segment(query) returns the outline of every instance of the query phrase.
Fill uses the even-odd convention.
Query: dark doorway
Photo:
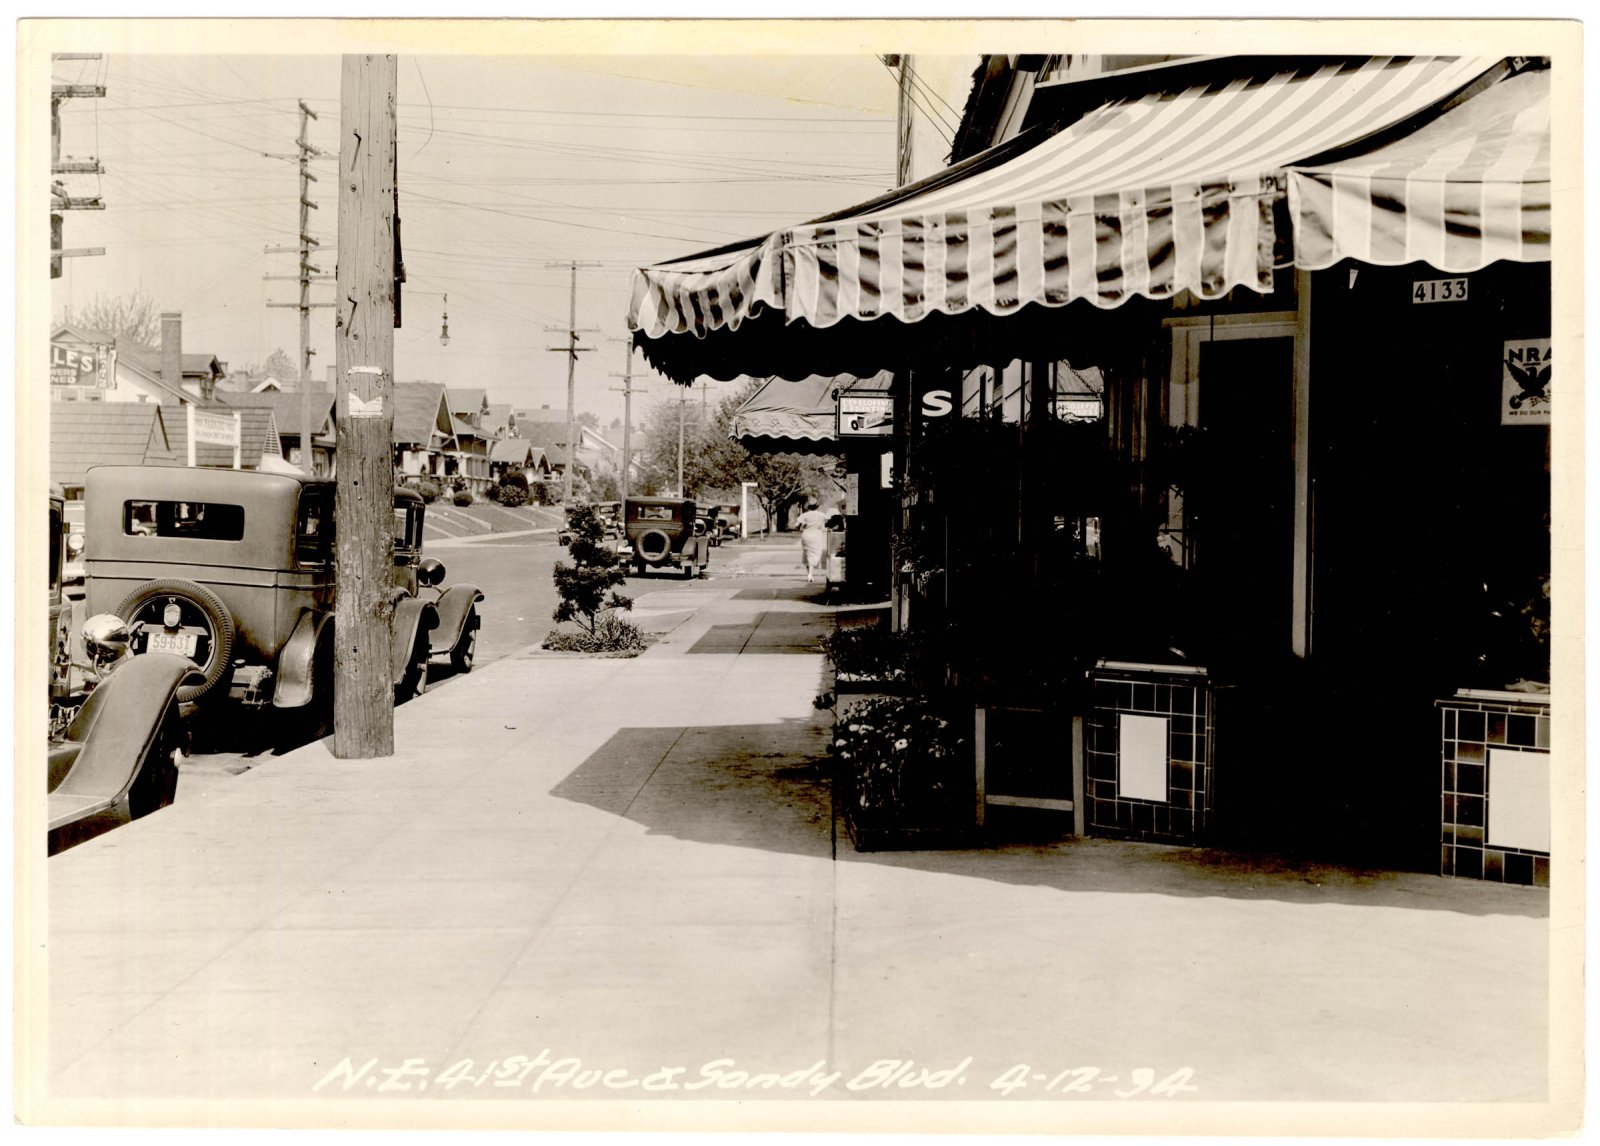
[[[1208,660],[1218,665],[1282,658],[1289,649],[1292,600],[1294,507],[1293,428],[1293,339],[1288,337],[1208,341],[1201,344],[1199,413],[1208,464],[1203,488],[1193,492],[1191,502],[1195,568],[1206,615]]]

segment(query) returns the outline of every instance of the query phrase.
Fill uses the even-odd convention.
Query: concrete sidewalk
[[[793,570],[796,546],[743,544],[737,563],[749,576],[634,589],[639,619],[668,618],[661,641],[637,659],[587,659],[530,652],[486,666],[397,710],[393,758],[341,762],[316,743],[49,860],[49,1079],[53,1096],[102,1099],[500,1098],[1109,1100],[1164,1087],[1181,1100],[1482,1102],[1543,1099],[1546,1083],[1547,893],[1535,889],[1248,861],[1207,852],[1092,840],[964,852],[856,855],[836,831],[824,761],[830,715],[812,706],[826,679],[816,644],[832,617]]]

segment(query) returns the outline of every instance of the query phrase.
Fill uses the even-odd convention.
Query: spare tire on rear
[[[235,626],[230,611],[210,590],[195,582],[176,578],[157,578],[138,586],[127,595],[115,611],[128,623],[145,620],[161,628],[162,598],[176,598],[184,611],[186,624],[201,621],[209,631],[209,646],[204,655],[195,657],[203,679],[198,683],[181,686],[176,694],[180,704],[196,701],[210,693],[228,673],[235,636]]]
[[[661,529],[650,529],[636,538],[633,549],[639,558],[648,563],[654,564],[665,560],[672,550],[672,539]]]

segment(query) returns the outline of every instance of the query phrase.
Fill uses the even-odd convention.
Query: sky
[[[867,199],[893,185],[896,81],[877,56],[849,56],[516,56],[399,54],[399,185],[405,267],[403,326],[395,335],[395,377],[488,389],[492,401],[566,409],[566,358],[547,349],[563,342],[571,296],[568,262],[578,259],[577,322],[593,352],[579,356],[576,406],[609,422],[620,415],[630,269],[765,232]],[[53,81],[105,84],[105,98],[66,100],[62,112],[62,155],[100,158],[104,175],[65,177],[71,195],[103,197],[106,210],[66,212],[65,247],[104,246],[105,256],[67,259],[52,289],[52,310],[143,290],[159,309],[183,312],[185,351],[213,353],[236,368],[263,362],[275,348],[298,354],[298,312],[265,305],[297,300],[297,283],[262,277],[295,274],[296,257],[263,248],[294,245],[298,226],[298,178],[293,156],[300,98],[318,114],[308,139],[330,151],[337,147],[340,58],[336,55],[167,55],[106,52],[99,61],[58,61]],[[917,167],[924,172],[942,166],[977,57],[918,56]],[[311,231],[327,254],[312,262],[331,275],[337,246],[336,191],[325,177],[312,187]],[[331,308],[312,311],[313,372],[320,377],[335,358]],[[677,392],[634,355],[636,412]],[[312,299],[332,299],[332,281],[313,285]],[[438,334],[448,305],[450,343],[442,347]],[[712,382],[711,399],[732,385]],[[332,154],[312,169],[332,171]]]

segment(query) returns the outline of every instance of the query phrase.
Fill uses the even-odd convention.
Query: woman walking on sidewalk
[[[826,528],[827,516],[819,510],[817,498],[807,498],[805,511],[797,518],[797,525],[801,532],[801,543],[807,583],[812,583],[816,572],[821,567],[826,546]]]

